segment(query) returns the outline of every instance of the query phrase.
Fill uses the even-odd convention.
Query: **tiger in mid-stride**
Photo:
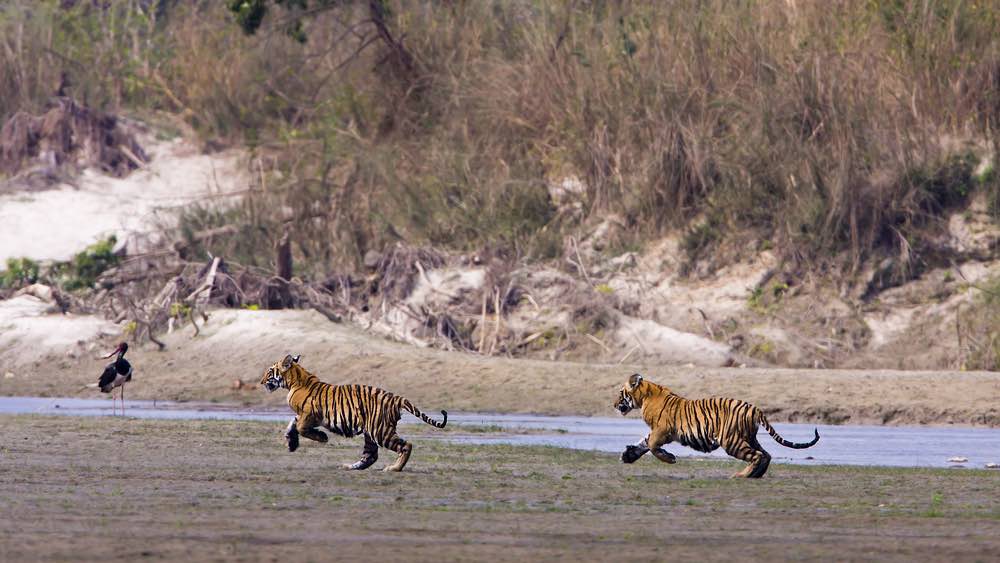
[[[412,445],[397,435],[396,428],[403,409],[436,428],[444,428],[447,422],[447,412],[442,410],[443,421],[437,422],[421,412],[406,399],[376,387],[361,385],[334,385],[323,382],[298,364],[299,356],[288,356],[266,370],[260,382],[270,393],[279,388],[288,388],[287,402],[297,416],[289,422],[285,435],[289,451],[295,452],[299,444],[299,435],[323,443],[328,441],[327,435],[317,428],[322,427],[334,433],[349,438],[363,433],[365,442],[361,459],[353,464],[344,464],[345,469],[365,470],[377,461],[379,445],[399,454],[393,465],[385,466],[384,471],[402,471],[412,453]]]
[[[649,451],[659,460],[668,463],[675,463],[676,457],[661,447],[673,441],[706,453],[722,447],[729,455],[747,462],[748,466],[731,477],[761,478],[767,471],[771,458],[756,439],[758,426],[763,426],[778,443],[789,448],[801,449],[813,446],[819,441],[818,429],[813,440],[807,443],[793,443],[782,438],[769,423],[761,410],[752,404],[737,399],[717,398],[688,400],[672,392],[669,388],[644,380],[640,374],[633,374],[623,386],[613,406],[624,416],[634,409],[640,408],[643,419],[651,429],[648,436],[639,443],[627,446],[621,457],[622,463],[633,463]]]

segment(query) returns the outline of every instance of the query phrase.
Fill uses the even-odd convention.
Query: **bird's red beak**
[[[121,347],[121,345],[119,345],[110,353],[106,356],[102,357],[102,359],[106,359],[111,357],[115,355],[120,351]]]

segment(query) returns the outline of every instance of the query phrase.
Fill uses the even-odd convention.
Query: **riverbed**
[[[816,427],[821,437],[819,443],[808,449],[796,450],[779,446],[762,429],[758,440],[772,456],[775,463],[791,463],[812,465],[850,465],[873,466],[983,468],[1000,462],[1000,430],[963,427],[919,427],[843,425],[773,424],[785,439],[796,442],[809,442]],[[529,446],[549,446],[581,450],[616,452],[644,437],[647,431],[645,424],[635,415],[628,417],[589,417],[475,413],[451,413],[448,426],[455,426],[453,431],[436,433],[428,427],[428,437],[454,442],[484,445],[501,444]],[[195,420],[200,419],[269,421],[285,424],[292,414],[286,409],[247,408],[215,404],[142,401],[127,401],[126,416],[145,419]],[[103,399],[45,398],[37,397],[0,397],[0,414],[24,414],[86,416],[112,416],[111,401]],[[707,455],[672,443],[667,449],[679,457],[703,457]],[[420,423],[407,413],[402,420],[403,424]],[[726,454],[718,449],[707,457],[725,458]]]

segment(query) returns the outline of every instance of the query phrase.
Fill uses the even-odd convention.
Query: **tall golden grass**
[[[117,0],[68,2],[13,0],[0,7],[0,114],[42,108],[65,72],[74,96],[103,109],[124,112],[166,111],[181,116],[206,139],[251,145],[257,152],[258,189],[238,209],[192,211],[185,226],[191,232],[223,222],[240,225],[240,237],[219,243],[265,265],[273,242],[289,229],[306,266],[314,273],[356,267],[365,251],[399,239],[454,248],[502,245],[522,256],[551,257],[560,252],[562,235],[614,212],[622,217],[636,243],[674,228],[688,230],[686,246],[693,257],[758,240],[800,267],[836,267],[849,274],[874,257],[897,256],[902,275],[920,266],[925,238],[940,226],[941,214],[981,192],[1000,210],[1000,183],[982,159],[997,160],[996,134],[1000,126],[1000,2],[969,0],[845,0],[836,2],[685,0],[665,2],[576,1],[391,2],[389,23],[415,61],[413,73],[396,73],[358,6],[318,11],[304,19],[305,44],[280,32],[289,14],[276,9],[257,35],[245,37],[222,2]],[[581,215],[558,213],[545,184],[573,174],[587,186]]]

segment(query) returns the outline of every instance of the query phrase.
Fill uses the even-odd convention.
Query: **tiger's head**
[[[630,376],[627,382],[621,387],[618,398],[612,406],[623,416],[627,415],[632,409],[642,408],[642,395],[638,393],[640,386],[643,382],[643,377],[637,373]]]
[[[289,383],[286,378],[286,374],[291,370],[293,366],[298,364],[300,355],[293,356],[287,354],[283,360],[270,366],[264,373],[259,383],[264,386],[268,392],[272,392],[279,388],[289,388]]]

